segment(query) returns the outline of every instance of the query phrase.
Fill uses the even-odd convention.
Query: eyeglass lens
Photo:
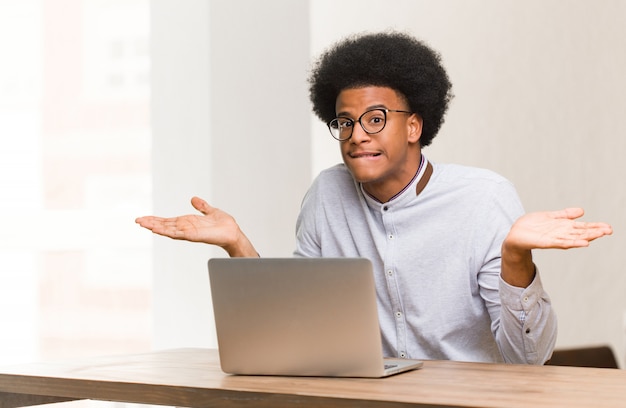
[[[356,122],[359,122],[365,132],[369,134],[374,134],[380,132],[384,128],[386,121],[386,115],[384,110],[376,109],[364,113]],[[355,121],[348,118],[336,118],[329,123],[329,128],[333,137],[339,140],[346,140],[351,137]]]

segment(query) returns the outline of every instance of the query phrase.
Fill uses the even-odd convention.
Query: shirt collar
[[[410,189],[415,191],[417,196],[425,187],[429,180],[433,170],[430,163],[422,153],[420,163],[415,174],[408,184],[400,191],[388,200],[387,203],[390,203],[399,197],[404,195],[405,192]],[[363,187],[362,184],[359,184],[361,190],[365,197],[379,204],[384,204],[373,196],[368,193]],[[415,189],[411,187],[415,185]]]

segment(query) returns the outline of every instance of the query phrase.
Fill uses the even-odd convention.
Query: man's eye
[[[384,118],[381,116],[373,116],[369,118],[368,119],[368,123],[372,124],[373,125],[378,125],[384,122]]]

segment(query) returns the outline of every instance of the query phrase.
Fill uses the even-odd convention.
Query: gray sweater
[[[538,272],[530,287],[523,289],[510,286],[500,278],[501,258],[501,245],[513,222],[524,213],[514,186],[501,176],[487,170],[448,164],[433,164],[433,173],[424,190],[416,196],[415,186],[421,174],[401,194],[384,204],[367,195],[353,179],[344,165],[337,165],[320,173],[305,196],[297,224],[297,246],[294,255],[309,257],[364,257],[373,261],[384,355],[423,359],[542,364],[550,357],[556,339],[557,323],[549,298],[543,289]]]

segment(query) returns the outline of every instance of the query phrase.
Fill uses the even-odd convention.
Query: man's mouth
[[[349,152],[349,157],[354,158],[368,158],[380,156],[380,153],[376,152],[351,152],[350,154]]]

